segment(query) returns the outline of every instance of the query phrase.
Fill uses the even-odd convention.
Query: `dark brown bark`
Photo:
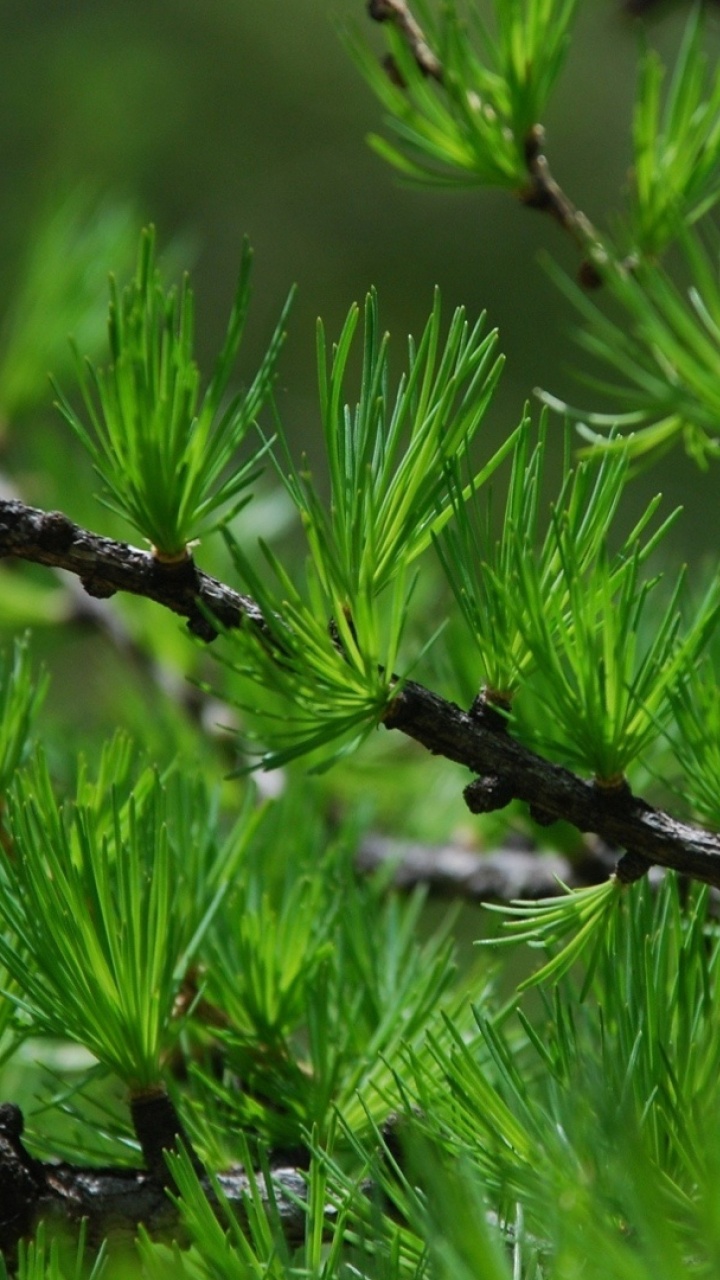
[[[41,1220],[67,1228],[87,1219],[89,1243],[97,1245],[109,1235],[125,1235],[130,1242],[141,1222],[155,1238],[184,1238],[177,1210],[166,1192],[168,1173],[122,1168],[88,1168],[64,1162],[42,1162],[31,1157],[22,1143],[23,1120],[19,1108],[11,1104],[0,1105],[0,1250],[12,1268],[19,1240],[30,1235]],[[299,1169],[282,1167],[271,1170],[273,1193],[285,1235],[292,1244],[301,1242],[306,1221],[302,1206],[306,1184]],[[244,1201],[252,1187],[252,1181],[240,1167],[219,1175],[217,1180],[231,1208],[241,1220],[245,1214]],[[268,1196],[263,1174],[254,1175],[262,1196]],[[213,1195],[209,1181],[203,1182],[211,1200]]]
[[[92,533],[75,524],[63,513],[42,511],[12,499],[0,501],[0,557],[16,558],[67,570],[77,576],[90,596],[104,599],[122,590],[149,598],[187,619],[189,630],[208,642],[218,633],[207,615],[216,618],[221,626],[235,628],[246,622],[262,626],[262,615],[254,602],[200,571],[191,559],[176,567],[161,563],[149,552]]]
[[[203,1172],[200,1163],[191,1145],[174,1103],[164,1088],[159,1088],[132,1095],[130,1099],[130,1109],[134,1130],[140,1145],[146,1170],[157,1179],[167,1182],[167,1168],[165,1160],[165,1151],[176,1150],[181,1143],[189,1153],[197,1172]]]
[[[619,792],[604,790],[528,749],[507,734],[484,724],[482,715],[472,715],[412,681],[403,688],[384,716],[385,727],[401,730],[431,752],[462,764],[481,778],[501,779],[503,805],[508,795],[526,802],[534,819],[545,825],[560,820],[571,823],[581,832],[594,832],[607,844],[653,863],[676,870],[712,885],[720,885],[720,836],[680,821],[624,789]],[[473,783],[464,792],[469,806],[473,810]],[[481,812],[489,807],[484,796]]]
[[[526,802],[535,821],[547,824],[560,820],[573,824],[579,831],[596,833],[607,845],[713,885],[720,886],[720,835],[680,821],[627,792],[605,791],[531,751],[498,726],[497,717],[484,714],[481,705],[469,713],[419,684],[408,682],[385,712],[384,727],[405,733],[434,754],[441,755],[467,768],[476,777],[465,790],[466,803],[474,813],[502,807],[514,798]],[[190,629],[210,641],[217,634],[206,613],[218,618],[226,628],[250,624],[264,630],[264,621],[257,603],[192,566],[181,573],[158,568],[150,554],[84,530],[59,513],[45,513],[15,500],[0,501],[0,556],[51,565],[77,574],[90,594],[123,590],[147,597],[187,618]]]

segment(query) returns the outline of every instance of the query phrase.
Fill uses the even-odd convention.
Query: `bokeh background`
[[[366,18],[364,0],[154,0],[4,0],[0,20],[0,282],[7,298],[40,211],[78,183],[90,184],[100,196],[134,201],[139,221],[154,220],[162,243],[181,237],[192,265],[198,295],[200,352],[209,360],[216,347],[229,305],[242,235],[248,234],[256,250],[256,288],[248,360],[260,349],[290,283],[300,286],[283,371],[283,410],[289,429],[312,451],[316,433],[313,360],[314,320],[320,314],[336,332],[350,302],[377,285],[385,323],[399,342],[422,326],[434,284],[440,284],[447,308],[463,302],[471,314],[487,308],[490,324],[499,326],[508,364],[491,427],[498,433],[516,421],[524,400],[538,383],[575,401],[584,397],[567,370],[581,359],[572,342],[573,314],[536,262],[544,249],[573,271],[576,258],[557,227],[500,193],[481,191],[441,194],[405,189],[365,144],[365,135],[381,124],[380,110],[361,80],[343,44],[342,32],[353,28],[381,49],[380,31]],[[584,0],[573,54],[547,119],[548,149],[555,172],[573,198],[601,226],[620,205],[629,161],[629,122],[639,30],[615,0]],[[708,520],[715,483],[676,455],[664,470],[640,482],[643,490],[662,487],[671,503],[696,495],[677,538],[688,552],[714,539]],[[690,6],[663,8],[649,26],[650,38],[670,56]]]
[[[253,312],[243,358],[251,371],[292,282],[299,286],[278,390],[281,415],[296,446],[317,457],[319,434],[315,399],[314,334],[317,315],[336,334],[350,304],[374,284],[379,292],[382,318],[401,353],[407,333],[421,331],[437,284],[448,310],[461,303],[499,329],[508,365],[487,425],[489,448],[514,425],[537,384],[574,402],[593,400],[571,374],[583,360],[572,339],[576,317],[537,262],[544,251],[574,273],[577,253],[554,224],[500,191],[426,192],[404,187],[366,145],[366,134],[381,127],[381,111],[351,61],[343,33],[362,34],[380,53],[382,33],[366,16],[364,0],[106,0],[1,0],[0,19],[0,312],[10,306],[46,213],[79,188],[88,204],[129,206],[136,230],[150,220],[156,224],[161,245],[174,245],[175,259],[191,266],[197,296],[199,357],[206,369],[218,348],[232,296],[242,237],[248,235],[256,252]],[[671,60],[690,5],[660,5],[641,29],[616,0],[582,0],[577,34],[565,74],[545,122],[552,169],[573,200],[602,228],[621,207],[630,158],[629,132],[638,41],[647,36]],[[88,496],[92,487],[52,401],[49,385],[29,411],[13,415],[5,425],[3,466],[28,501],[56,505],[102,532],[120,532]],[[718,531],[715,470],[702,473],[677,452],[660,466],[638,477],[629,498],[627,519],[658,490],[687,510],[674,532],[674,555],[697,561],[714,554]],[[108,685],[105,665],[88,654],[84,677]],[[74,689],[78,657],[75,637],[62,685]],[[41,272],[33,282],[34,304],[43,314],[45,282]],[[61,488],[49,489],[43,472],[49,456]],[[91,285],[103,307],[105,279]],[[157,634],[157,620],[147,623],[147,635]]]

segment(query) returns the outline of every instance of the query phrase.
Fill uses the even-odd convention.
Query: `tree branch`
[[[573,204],[552,175],[544,149],[545,133],[541,124],[537,123],[529,130],[524,149],[529,181],[516,194],[525,206],[546,212],[571,236],[584,255],[578,274],[579,282],[586,288],[597,288],[602,282],[602,276],[596,260],[597,254],[590,251],[600,249],[600,238],[590,220]],[[368,0],[368,15],[376,22],[391,22],[402,35],[415,62],[422,74],[443,86],[444,82],[443,66],[405,0]],[[404,86],[393,60],[389,58],[384,64],[393,81]]]
[[[261,612],[255,602],[199,570],[191,557],[178,565],[163,563],[151,554],[127,544],[96,535],[75,524],[61,512],[45,512],[16,500],[0,500],[0,557],[14,558],[67,570],[78,577],[89,596],[103,598],[124,591],[151,599],[187,619],[189,631],[207,641],[214,639],[218,632],[207,619],[209,613],[224,627],[236,628],[247,622],[263,630],[264,624]]]
[[[66,1225],[87,1220],[89,1242],[97,1247],[110,1232],[127,1234],[129,1241],[135,1236],[141,1222],[155,1238],[183,1239],[178,1212],[164,1186],[171,1180],[143,1170],[122,1167],[94,1168],[63,1162],[44,1162],[31,1157],[22,1142],[23,1116],[15,1104],[0,1104],[0,1252],[12,1268],[19,1239],[30,1236],[41,1219]],[[301,1170],[289,1167],[271,1169],[272,1193],[260,1172],[251,1179],[241,1167],[216,1176],[231,1209],[243,1221],[246,1217],[246,1205],[255,1183],[263,1199],[276,1205],[285,1234],[290,1244],[299,1244],[304,1238],[306,1183]],[[201,1179],[211,1202],[215,1197],[208,1179]],[[326,1206],[326,1217],[334,1213],[332,1206]]]
[[[654,863],[720,887],[720,835],[677,820],[625,790],[604,790],[528,749],[504,731],[504,721],[479,701],[469,713],[417,683],[406,683],[383,716],[384,727],[400,731],[431,751],[468,768],[477,777],[465,790],[465,801],[473,813],[502,808],[516,797],[528,804],[532,818],[546,825],[561,819],[583,832],[594,832],[609,846],[627,851],[617,870],[624,879],[638,878]],[[151,554],[86,531],[58,512],[46,513],[13,500],[0,502],[0,555],[66,569],[78,576],[90,594],[108,595],[120,590],[147,597],[187,618],[189,629],[209,642],[218,633],[206,616],[206,609],[228,629],[250,624],[264,630],[265,623],[257,603],[201,571],[191,562],[179,570],[156,564]]]
[[[413,15],[405,0],[368,0],[368,14],[373,20],[381,23],[391,21],[402,34],[418,67],[423,74],[442,83],[443,79],[443,70],[441,61],[432,50],[421,27]]]
[[[628,788],[605,790],[529,750],[497,726],[497,717],[481,710],[472,715],[418,684],[410,682],[404,686],[383,717],[386,727],[400,730],[437,755],[441,755],[467,767],[479,777],[464,790],[466,802],[472,812],[480,813],[504,807],[512,798],[527,802],[532,818],[545,826],[562,819],[583,832],[593,832],[609,845],[628,851],[617,868],[622,879],[637,879],[652,863],[664,866],[720,887],[720,836],[680,821],[633,795]]]

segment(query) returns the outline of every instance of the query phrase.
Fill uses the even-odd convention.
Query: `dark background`
[[[381,49],[380,31],[365,16],[364,0],[202,0],[85,0],[4,0],[0,10],[0,283],[6,296],[39,208],[77,183],[91,181],[98,192],[137,201],[138,219],[156,222],[162,243],[181,235],[190,248],[198,300],[199,351],[206,364],[216,350],[232,294],[241,237],[247,232],[256,250],[254,310],[246,354],[249,363],[260,350],[291,282],[300,285],[283,365],[281,403],[286,425],[312,454],[318,433],[314,403],[314,319],[320,313],[335,334],[350,303],[374,284],[379,290],[382,318],[401,350],[406,334],[423,326],[435,283],[440,285],[447,310],[463,302],[472,315],[487,307],[490,325],[498,325],[508,365],[488,430],[496,438],[518,420],[524,400],[538,383],[583,405],[593,398],[569,374],[581,358],[571,339],[575,317],[536,261],[541,248],[574,271],[576,255],[555,225],[500,192],[473,190],[438,194],[405,188],[365,144],[365,134],[381,126],[381,113],[343,46],[341,32],[352,26]],[[602,227],[621,205],[630,155],[629,130],[639,29],[613,0],[584,0],[570,61],[546,120],[548,151],[556,175],[573,199]],[[636,503],[659,488],[688,508],[675,543],[683,554],[696,555],[715,544],[714,469],[704,476],[679,454],[637,482]],[[673,54],[689,5],[663,9],[645,29],[667,56]]]

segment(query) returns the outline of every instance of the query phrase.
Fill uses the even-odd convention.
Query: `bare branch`
[[[98,536],[73,523],[67,516],[57,511],[47,513],[16,500],[0,500],[0,557],[11,557],[67,570],[78,577],[89,596],[104,598],[123,590],[151,599],[187,619],[190,631],[209,642],[218,633],[207,617],[212,615],[222,626],[234,628],[248,622],[262,629],[264,624],[261,612],[255,602],[200,571],[190,558],[177,565],[162,563],[151,554],[125,543]]]

